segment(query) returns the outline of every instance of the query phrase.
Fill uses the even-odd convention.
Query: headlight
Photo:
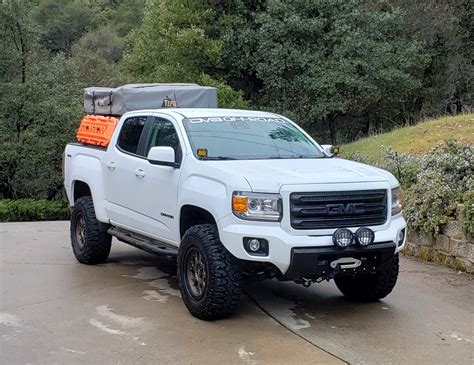
[[[401,213],[404,200],[402,189],[400,187],[396,187],[391,190],[391,212],[392,216]]]
[[[279,221],[281,218],[282,205],[281,200],[281,196],[278,194],[264,193],[238,192],[234,192],[232,198],[232,212],[238,217],[242,219],[251,220],[274,221]]]

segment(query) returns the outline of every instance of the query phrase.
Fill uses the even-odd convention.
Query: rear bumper
[[[290,265],[283,278],[289,280],[297,280],[303,278],[310,278],[312,279],[325,276],[335,269],[330,266],[331,262],[341,258],[353,258],[360,260],[361,264],[357,268],[349,269],[338,268],[338,273],[346,274],[366,273],[375,272],[394,255],[397,245],[393,242],[380,242],[364,248],[359,246],[352,246],[342,249],[335,247],[302,247],[292,248]]]

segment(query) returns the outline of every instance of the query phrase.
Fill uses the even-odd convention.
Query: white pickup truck
[[[348,297],[363,301],[379,300],[389,294],[395,285],[399,268],[398,252],[403,248],[406,238],[406,223],[401,213],[403,198],[399,183],[390,173],[377,168],[338,158],[332,155],[329,146],[320,146],[299,126],[282,116],[267,112],[202,108],[198,109],[160,109],[129,112],[121,116],[107,149],[76,143],[68,144],[65,151],[65,187],[72,211],[71,222],[72,248],[78,261],[87,264],[102,263],[108,259],[112,237],[150,252],[177,257],[179,286],[186,306],[194,316],[207,320],[223,318],[232,313],[238,303],[244,277],[256,276],[289,280],[308,286],[316,282],[333,279],[342,293]]]

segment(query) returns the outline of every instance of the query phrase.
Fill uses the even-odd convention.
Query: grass
[[[342,146],[342,152],[349,154],[356,152],[362,153],[368,156],[372,161],[380,161],[384,154],[380,146],[391,147],[394,151],[422,155],[434,147],[446,140],[451,139],[463,144],[466,143],[474,144],[474,114],[470,113],[451,117],[446,117],[424,121],[414,126],[400,128],[388,133],[373,136],[361,139],[355,142]]]

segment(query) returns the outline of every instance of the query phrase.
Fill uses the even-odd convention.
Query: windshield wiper
[[[224,156],[209,156],[205,157],[201,157],[198,159],[203,160],[237,160],[237,158],[230,157]]]
[[[285,156],[270,156],[263,159],[297,159],[312,158],[307,156],[301,155],[297,154],[299,155]]]

